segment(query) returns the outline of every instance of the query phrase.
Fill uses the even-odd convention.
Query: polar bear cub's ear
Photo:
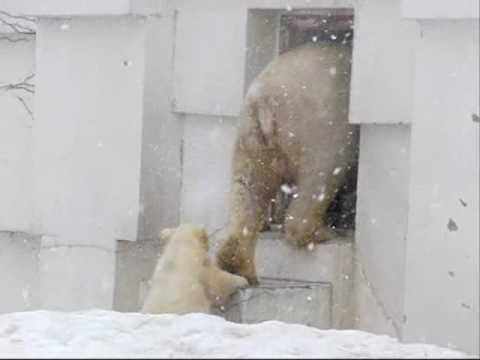
[[[201,227],[197,227],[194,229],[194,233],[195,237],[199,240],[203,248],[207,250],[208,252],[208,235],[204,227],[202,225]]]
[[[159,234],[160,239],[168,241],[173,235],[176,231],[176,228],[166,228],[162,230],[161,230]]]

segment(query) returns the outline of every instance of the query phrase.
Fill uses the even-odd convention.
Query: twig
[[[6,36],[0,36],[0,41],[6,40],[5,41],[13,43],[22,42],[27,42],[31,40],[27,38],[20,38],[16,39]]]
[[[9,28],[15,33],[20,34],[32,35],[35,34],[35,27],[36,19],[28,16],[23,16],[13,15],[7,12],[0,10],[0,23]]]
[[[21,103],[30,116],[33,121],[34,117],[34,116],[32,111],[26,102],[22,97],[18,96],[15,97],[21,102]]]
[[[0,85],[0,90],[9,91],[17,90],[24,91],[28,92],[32,94],[34,93],[34,84],[28,82],[36,75],[34,74],[30,74],[22,80],[16,83],[7,84],[3,85]]]

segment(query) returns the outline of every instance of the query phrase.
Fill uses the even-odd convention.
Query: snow
[[[235,324],[217,316],[201,314],[175,315],[171,314],[153,315],[96,310],[78,312],[69,312],[37,311],[0,315],[0,358],[15,357],[57,357],[65,358],[80,357],[153,357],[196,358],[207,357],[222,358],[235,357],[252,358],[271,357],[294,358],[308,357],[325,358],[330,357],[353,358],[364,357],[415,358],[452,357],[460,358],[464,355],[453,350],[422,344],[401,344],[395,339],[387,336],[352,330],[321,330],[301,325],[289,324],[273,321],[256,324]]]

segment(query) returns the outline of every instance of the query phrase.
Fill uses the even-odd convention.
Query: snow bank
[[[320,330],[304,326],[271,321],[253,325],[231,323],[219,317],[201,314],[177,315],[147,315],[135,313],[121,313],[109,311],[92,310],[83,312],[64,313],[60,312],[40,311],[8,314],[0,316],[0,357],[178,357],[182,358],[201,357],[281,357],[285,358],[306,357],[327,358],[332,357],[353,358],[364,357],[413,357],[417,358],[440,357],[462,357],[461,353],[452,350],[424,344],[402,344],[389,336],[381,336],[359,331]]]

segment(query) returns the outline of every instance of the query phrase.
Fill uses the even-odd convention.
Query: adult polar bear
[[[326,212],[336,193],[343,184],[347,170],[355,160],[355,127],[348,124],[348,112],[351,47],[336,43],[323,43],[300,46],[277,57],[252,83],[247,93],[236,140],[232,164],[231,193],[226,242],[222,246],[217,256],[217,263],[223,269],[246,277],[252,285],[257,283],[254,258],[257,235],[265,223],[269,203],[283,183],[295,184],[298,190],[287,209],[285,224],[286,239],[297,246],[303,246],[312,241],[322,241],[332,238],[334,234],[325,221]]]

